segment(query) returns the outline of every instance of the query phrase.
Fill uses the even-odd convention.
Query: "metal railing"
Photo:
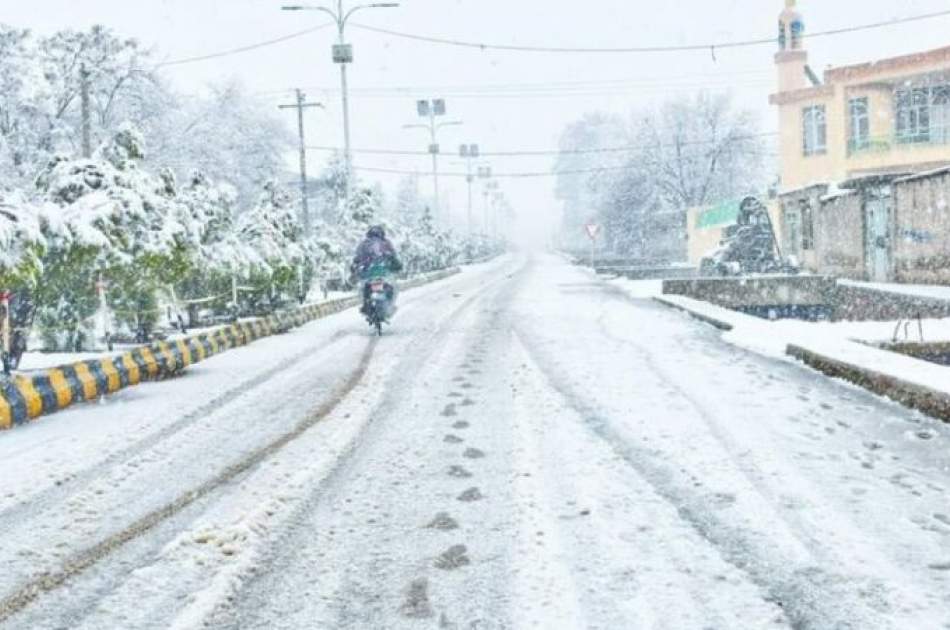
[[[950,127],[931,127],[931,128],[913,133],[896,133],[885,136],[873,136],[857,139],[849,139],[847,151],[849,157],[877,153],[882,153],[904,148],[934,146],[945,146],[950,145]]]

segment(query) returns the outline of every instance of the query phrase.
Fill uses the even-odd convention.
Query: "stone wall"
[[[846,285],[837,285],[834,314],[835,320],[876,321],[887,321],[916,318],[918,315],[925,319],[950,317],[950,301],[920,297],[877,290],[869,288]]]
[[[847,320],[858,321],[890,321],[920,317],[925,319],[950,317],[950,301],[920,297],[837,283],[837,279],[827,276],[764,276],[748,278],[700,278],[685,280],[663,280],[663,294],[680,295],[724,307],[757,315],[767,312],[768,307],[775,308],[778,317],[804,316],[810,307],[824,307],[814,311],[835,321]],[[789,309],[780,307],[799,307]]]
[[[902,179],[895,182],[895,217],[896,233],[893,240],[894,268],[897,282],[929,284],[950,284],[950,192],[950,171],[945,170]]]
[[[778,204],[782,236],[780,242],[785,255],[794,255],[807,270],[814,272],[818,270],[818,256],[816,248],[816,240],[818,235],[817,216],[821,198],[828,190],[828,184],[818,184],[784,193],[779,196]]]
[[[858,193],[852,192],[835,195],[824,199],[820,204],[815,217],[815,229],[817,268],[821,273],[861,281],[867,277],[865,257],[863,197]]]
[[[745,278],[700,278],[689,280],[664,280],[663,285],[663,294],[681,295],[695,299],[709,302],[723,307],[737,309],[786,305],[803,306],[821,306],[833,304],[836,282],[831,276],[764,276]]]

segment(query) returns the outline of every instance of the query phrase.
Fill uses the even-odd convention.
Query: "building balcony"
[[[947,159],[950,160],[950,126],[921,132],[871,137],[855,140],[849,140],[847,148],[848,157],[855,157],[901,151],[912,152],[916,149],[925,149],[937,147],[947,147]]]

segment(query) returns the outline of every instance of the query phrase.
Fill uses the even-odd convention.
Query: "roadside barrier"
[[[0,430],[9,429],[80,402],[96,400],[100,397],[143,382],[160,380],[176,376],[190,365],[231,349],[247,345],[260,338],[283,333],[312,321],[327,317],[358,305],[359,297],[349,297],[317,304],[304,306],[266,317],[236,323],[207,332],[178,339],[153,343],[119,355],[95,359],[0,379]],[[446,278],[459,272],[458,267],[429,274],[401,283],[401,288],[408,289]]]

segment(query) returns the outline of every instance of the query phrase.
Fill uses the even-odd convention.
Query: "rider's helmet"
[[[377,225],[370,228],[367,233],[367,238],[371,238],[386,239],[385,230],[381,225]]]

